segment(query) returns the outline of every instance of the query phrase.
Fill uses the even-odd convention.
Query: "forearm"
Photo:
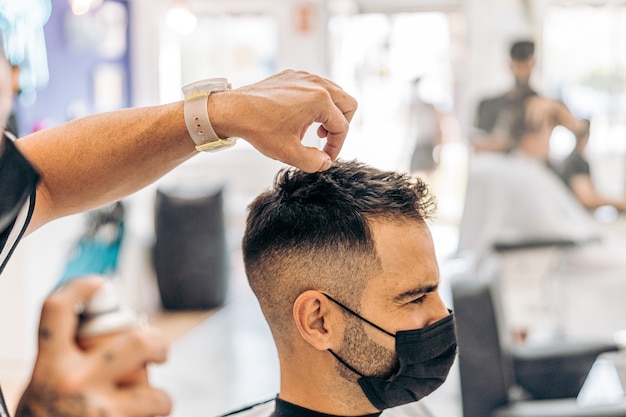
[[[66,124],[27,136],[16,142],[20,150],[42,175],[37,194],[37,202],[30,231],[53,219],[91,209],[122,198],[151,183],[196,153],[184,123],[182,102],[159,106],[124,110],[96,115],[73,121]]]
[[[502,134],[497,134],[481,134],[472,136],[470,141],[473,148],[476,152],[505,152],[510,149],[511,143],[508,137]]]
[[[556,123],[565,127],[569,130],[575,134],[582,132],[586,129],[587,125],[583,120],[575,117],[564,103],[557,102],[556,117]]]
[[[17,141],[18,148],[41,174],[34,216],[29,227],[29,232],[55,218],[95,208],[126,196],[151,183],[196,153],[194,143],[187,132],[182,101],[165,105],[124,110],[91,116],[33,134]],[[330,80],[304,72],[287,70],[251,85],[228,91],[211,94],[207,100],[207,112],[216,135],[221,138],[234,137],[244,138],[263,154],[309,172],[328,169],[338,154],[347,135],[349,122],[357,108],[356,101]],[[317,131],[318,136],[327,138],[324,150],[305,146],[301,142],[307,129],[315,122],[320,124]]]
[[[578,175],[570,179],[570,187],[576,196],[585,208],[592,210],[596,209],[599,207],[607,205],[613,206],[621,210],[625,207],[624,202],[608,198],[600,194],[596,189],[590,177],[582,175]]]

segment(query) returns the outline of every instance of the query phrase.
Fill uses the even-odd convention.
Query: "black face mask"
[[[454,317],[452,313],[438,322],[421,329],[402,331],[398,331],[395,335],[374,324],[347,307],[326,295],[332,301],[356,317],[377,329],[395,338],[395,348],[399,364],[389,378],[383,378],[364,375],[349,364],[329,348],[329,351],[338,361],[361,377],[358,381],[361,388],[369,400],[378,410],[382,410],[417,401],[430,394],[444,382],[455,359],[457,346]]]

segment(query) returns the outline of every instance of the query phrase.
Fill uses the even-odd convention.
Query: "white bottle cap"
[[[114,285],[110,281],[105,281],[104,285],[100,289],[91,299],[85,308],[84,314],[89,316],[106,313],[118,310],[120,306]]]
[[[99,335],[121,331],[131,328],[139,324],[139,319],[138,315],[135,311],[125,308],[120,307],[114,286],[110,282],[106,282],[100,290],[94,296],[86,307],[79,327],[78,334],[79,338]]]

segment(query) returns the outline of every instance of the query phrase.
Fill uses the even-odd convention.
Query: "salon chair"
[[[626,400],[619,404],[596,406],[582,406],[576,402],[576,397],[595,359],[600,353],[617,350],[617,346],[612,342],[555,343],[539,347],[525,346],[506,346],[500,333],[499,306],[490,280],[479,279],[475,276],[459,274],[451,280],[452,299],[457,325],[462,406],[465,417],[626,417]]]
[[[470,161],[464,208],[460,226],[457,256],[471,261],[474,272],[479,273],[497,263],[498,280],[496,290],[503,304],[504,332],[528,336],[532,340],[552,338],[591,340],[610,337],[617,331],[626,328],[626,311],[623,307],[623,295],[626,291],[626,256],[626,238],[607,232],[575,198],[560,179],[541,162],[518,154],[475,154]]]

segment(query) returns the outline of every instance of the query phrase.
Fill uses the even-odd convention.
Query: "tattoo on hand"
[[[39,332],[39,338],[43,340],[48,340],[52,338],[52,335],[48,328],[41,328]]]
[[[64,395],[46,390],[35,388],[31,386],[27,389],[18,406],[15,417],[85,417],[90,416],[107,417],[107,412],[101,409],[89,411],[86,398],[81,394],[70,394]]]

